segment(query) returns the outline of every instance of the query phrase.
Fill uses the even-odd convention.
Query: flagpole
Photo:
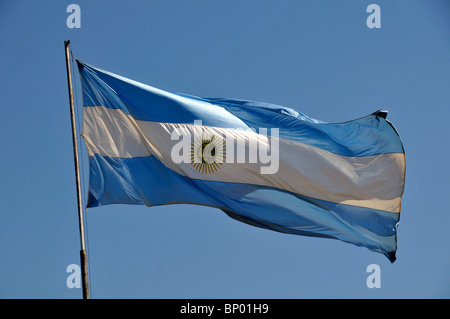
[[[72,131],[73,146],[75,169],[76,185],[77,189],[78,209],[80,240],[81,247],[80,254],[81,267],[82,283],[83,299],[89,299],[89,291],[87,263],[87,258],[85,246],[84,226],[83,217],[83,212],[81,194],[80,178],[78,158],[78,151],[76,130],[75,121],[74,103],[72,83],[71,67],[70,63],[69,50],[70,39],[66,41],[64,41],[66,61],[67,73],[69,96]]]

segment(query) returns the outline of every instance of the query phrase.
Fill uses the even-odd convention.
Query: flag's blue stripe
[[[112,74],[79,62],[80,73],[82,80],[84,107],[101,105],[110,108],[118,108],[137,120],[171,123],[193,124],[194,120],[202,120],[202,124],[206,126],[247,129],[252,128],[279,128],[279,137],[297,141],[327,150],[336,154],[347,156],[368,156],[389,153],[404,153],[403,147],[400,139],[394,128],[382,117],[375,115],[371,115],[355,120],[342,123],[326,123],[312,119],[303,114],[289,108],[265,103],[239,100],[198,98],[179,94],[183,99],[169,98],[155,88],[138,86]],[[217,110],[205,104],[194,103],[197,101],[208,102],[223,108],[228,112],[218,114]]]
[[[310,236],[335,238],[382,253],[392,260],[396,247],[396,226],[400,214],[347,205],[339,204],[298,195],[274,188],[253,185],[189,179],[165,167],[155,156],[131,158],[127,159],[96,156],[90,157],[90,181],[88,207],[92,207],[110,204],[138,204],[150,206],[179,203],[204,205],[220,208],[232,217],[254,225],[283,232]]]
[[[390,153],[404,153],[403,145],[396,131],[390,123],[383,118],[374,114],[358,119],[341,123],[328,123],[310,118],[303,114],[291,109],[280,106],[259,102],[229,99],[209,98],[200,98],[191,96],[191,98],[200,100],[223,106],[228,111],[239,118],[250,127],[257,129],[263,125],[267,128],[280,128],[280,137],[297,141],[346,156],[366,156]]]
[[[184,97],[157,89],[149,86],[137,85],[137,82],[130,83],[130,80],[126,81],[105,71],[100,70],[91,66],[78,61],[83,91],[83,103],[85,107],[96,106],[103,106],[107,108],[120,109],[127,115],[131,115],[134,119],[139,120],[158,122],[173,123],[193,124],[195,120],[202,120],[202,125],[226,128],[231,128],[248,130],[250,128],[246,124],[237,117],[218,106],[214,108],[204,102]]]

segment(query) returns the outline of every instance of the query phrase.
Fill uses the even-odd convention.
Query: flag
[[[384,254],[391,262],[395,261],[397,232],[405,177],[405,157],[403,145],[395,128],[386,119],[387,112],[379,111],[361,118],[341,123],[328,123],[311,118],[293,109],[268,103],[222,98],[207,98],[167,92],[77,61],[83,92],[83,137],[89,156],[89,188],[87,208],[111,204],[131,204],[151,206],[171,204],[194,204],[218,208],[234,219],[255,226],[290,234],[336,239]]]

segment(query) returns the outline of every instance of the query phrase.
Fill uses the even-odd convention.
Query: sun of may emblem
[[[192,143],[191,148],[191,163],[196,170],[204,174],[212,174],[216,172],[223,164],[225,156],[226,147],[225,146],[225,142],[223,138],[213,134],[207,134],[200,138],[199,138]]]

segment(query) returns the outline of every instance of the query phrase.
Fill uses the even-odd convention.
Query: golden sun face
[[[213,134],[204,134],[202,138],[199,138],[192,143],[191,148],[191,163],[195,169],[203,174],[212,174],[216,172],[222,166],[224,161],[226,148],[225,146],[225,142],[223,138]]]

